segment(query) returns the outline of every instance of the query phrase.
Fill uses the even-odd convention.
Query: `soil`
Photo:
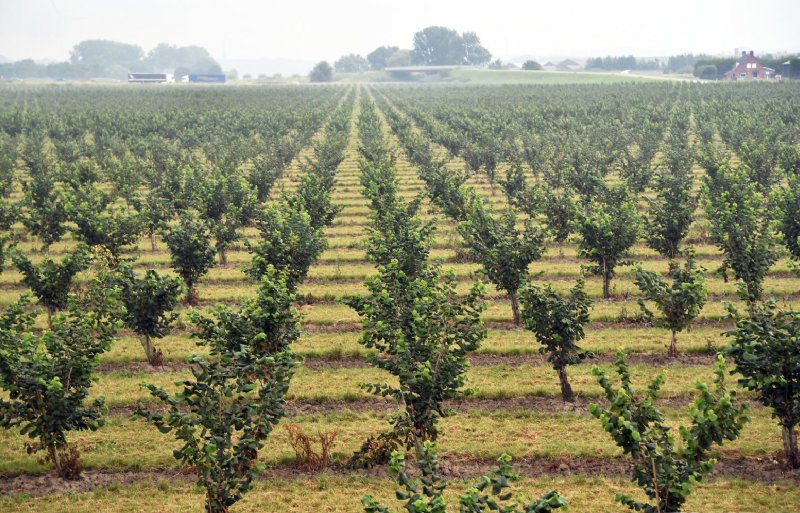
[[[657,367],[661,366],[665,367],[677,365],[686,366],[702,366],[714,364],[714,356],[703,354],[683,354],[671,359],[664,354],[635,353],[628,356],[628,362],[634,364],[647,364]],[[546,355],[538,354],[472,354],[467,357],[473,367],[490,366],[507,366],[512,367],[525,365],[536,366],[547,365]],[[100,373],[121,372],[144,373],[157,373],[182,371],[188,369],[188,364],[181,362],[166,362],[160,366],[152,366],[145,362],[132,362],[119,364],[111,363],[97,365],[96,370]],[[306,368],[313,370],[355,368],[366,368],[370,366],[368,361],[364,358],[356,356],[347,356],[343,357],[308,357],[304,359],[303,364]],[[605,364],[615,362],[615,356],[610,354],[600,354],[586,362],[590,363]]]
[[[361,323],[347,322],[330,324],[303,324],[303,330],[308,333],[334,333],[359,332],[363,329]],[[647,328],[655,326],[654,322],[634,319],[619,321],[593,321],[585,324],[584,327],[587,330],[630,328]],[[692,324],[692,328],[709,327],[717,327],[721,329],[725,329],[733,326],[732,323],[726,320],[704,319],[697,319]],[[510,321],[504,322],[493,322],[484,322],[487,328],[497,330],[521,331],[520,327]]]
[[[77,493],[88,492],[111,485],[127,485],[148,481],[154,483],[161,481],[174,482],[180,480],[192,482],[196,476],[175,470],[137,471],[115,471],[97,470],[83,471],[81,479],[69,481],[61,479],[53,470],[40,475],[20,475],[9,477],[0,476],[0,496],[12,494],[28,494],[36,497],[56,493]]]
[[[166,481],[172,483],[179,482],[192,483],[195,479],[195,474],[174,469],[163,470],[118,472],[99,470],[85,471],[81,479],[74,481],[64,481],[53,472],[37,475],[0,476],[0,495],[25,494],[40,496],[57,493],[84,493],[112,485],[127,485],[144,482],[157,483]],[[625,478],[629,471],[629,461],[622,458],[595,458],[566,457],[554,459],[540,458],[519,459],[511,462],[519,476],[533,478],[554,476],[600,476],[618,478]],[[777,458],[739,458],[731,457],[723,456],[718,462],[711,478],[732,478],[764,483],[786,483],[800,487],[800,469],[789,470]],[[496,468],[495,461],[457,454],[440,457],[440,469],[442,476],[451,479],[474,479]],[[291,464],[268,467],[261,475],[261,479],[300,479],[320,474]],[[340,475],[355,475],[371,477],[387,477],[387,468],[379,466],[363,470],[349,470],[339,463],[333,463],[324,472]]]
[[[607,399],[600,397],[592,398],[577,396],[574,403],[564,402],[559,397],[522,396],[500,399],[484,399],[472,397],[445,402],[445,407],[450,408],[462,413],[467,413],[473,410],[484,410],[489,412],[504,411],[527,411],[541,413],[580,413],[588,415],[588,407],[591,402],[607,406]],[[288,401],[286,408],[287,416],[292,417],[304,415],[325,415],[335,413],[371,413],[388,414],[398,411],[401,407],[399,403],[389,400],[369,397],[355,401],[338,401],[312,402]],[[655,402],[657,406],[676,410],[689,406],[693,396],[662,397]],[[128,418],[134,415],[134,407],[109,408],[109,418]],[[752,400],[740,398],[740,402],[748,404],[750,408],[762,408],[763,406]],[[162,405],[153,405],[148,408],[155,411],[167,411]]]

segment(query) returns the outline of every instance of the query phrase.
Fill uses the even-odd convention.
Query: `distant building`
[[[725,80],[767,80],[776,78],[776,74],[774,69],[764,66],[760,59],[754,55],[753,51],[748,52],[742,51],[741,56],[732,69],[724,74]]]
[[[174,78],[173,74],[165,73],[128,73],[128,83],[174,83]]]
[[[222,84],[226,82],[226,74],[189,74],[181,76],[181,83],[191,83],[214,84]]]

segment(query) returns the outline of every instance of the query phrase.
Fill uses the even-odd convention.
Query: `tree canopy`
[[[524,70],[534,71],[541,70],[543,69],[541,64],[539,62],[532,60],[528,60],[523,63],[522,68]]]
[[[326,61],[321,61],[314,66],[309,75],[310,82],[331,82],[333,79],[333,67]]]
[[[109,78],[124,79],[128,72],[165,72],[179,75],[191,73],[222,73],[221,66],[209,53],[205,48],[197,46],[179,46],[161,43],[147,53],[137,45],[108,40],[95,39],[78,42],[73,48],[68,61],[43,64],[38,64],[30,58],[12,63],[0,63],[0,75],[19,78],[64,78],[68,79]]]
[[[389,59],[400,50],[399,47],[393,46],[380,46],[368,54],[366,58],[372,70],[381,70],[389,65]]]
[[[423,65],[482,65],[488,63],[491,59],[491,53],[481,45],[479,37],[473,32],[466,32],[460,35],[455,30],[440,26],[430,26],[414,34],[414,45],[411,55],[412,63]]]
[[[355,73],[367,71],[370,69],[370,65],[367,59],[359,54],[350,54],[340,57],[334,64],[335,72],[346,73]]]

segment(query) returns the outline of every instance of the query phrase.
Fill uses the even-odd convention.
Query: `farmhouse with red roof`
[[[734,66],[730,71],[726,72],[724,76],[726,80],[766,80],[775,78],[775,70],[764,66],[760,59],[754,55],[753,51],[748,52],[743,51],[741,56]]]

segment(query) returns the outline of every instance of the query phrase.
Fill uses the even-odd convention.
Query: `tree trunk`
[[[149,335],[144,335],[142,342],[146,353],[146,357],[149,364],[153,364],[152,352],[152,348]]]
[[[602,262],[603,291],[603,295],[604,299],[610,299],[610,273],[608,269],[605,257],[603,257]]]
[[[55,445],[51,443],[52,444],[48,444],[48,451],[49,455],[57,473],[60,477],[64,478],[63,470],[58,453],[58,451]]]
[[[193,283],[189,283],[191,284],[187,284],[187,292],[185,302],[188,305],[196,305],[198,301],[198,294],[196,291]]]
[[[48,328],[52,330],[53,326],[52,318],[54,313],[54,309],[50,307],[47,307],[47,316]]]
[[[783,425],[783,439],[785,455],[787,459],[787,463],[790,468],[795,469],[800,468],[800,456],[798,453],[797,438],[797,434],[795,431],[794,425],[789,426]]]
[[[163,365],[163,354],[159,351],[152,345],[151,340],[149,335],[144,335],[142,340],[142,344],[146,353],[148,363],[152,366],[158,366]]]
[[[227,263],[226,247],[220,247],[219,249],[218,247],[218,252],[221,266],[222,265],[226,265]]]
[[[157,246],[155,234],[155,229],[151,229],[149,235],[149,237],[151,245],[151,251],[153,252],[157,251]]]
[[[563,258],[564,256],[563,241],[559,242],[558,243],[559,258]]]
[[[508,295],[509,296],[511,303],[512,308],[513,320],[516,325],[520,325],[520,312],[518,299],[515,292]]]
[[[560,382],[561,392],[563,401],[568,402],[573,402],[575,401],[573,392],[570,384],[568,380],[568,376],[566,371],[566,367],[562,366],[557,369],[558,374]]]
[[[671,333],[671,343],[668,352],[668,356],[672,358],[677,357],[678,353],[677,348],[677,335],[676,331],[673,330]]]
[[[207,491],[207,495],[206,508],[207,513],[227,513],[229,510],[222,499],[219,494],[213,495],[211,491]]]

